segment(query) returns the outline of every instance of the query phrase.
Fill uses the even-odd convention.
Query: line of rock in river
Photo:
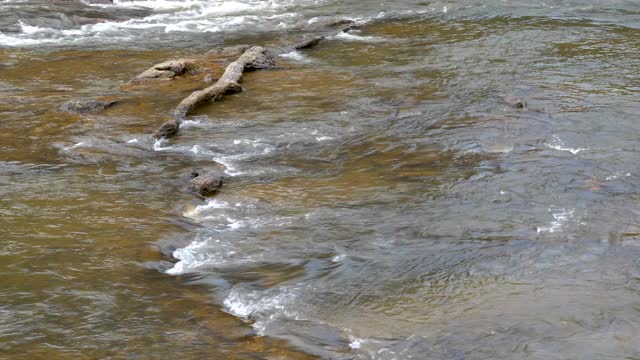
[[[206,103],[220,100],[225,95],[244,91],[240,85],[244,72],[275,68],[277,55],[297,50],[304,50],[313,48],[328,37],[349,31],[356,27],[356,23],[350,20],[341,20],[325,26],[319,34],[308,36],[292,44],[279,47],[267,47],[244,45],[216,49],[209,52],[202,57],[190,59],[178,59],[170,60],[154,65],[140,74],[125,85],[132,86],[150,81],[173,80],[189,73],[197,72],[200,68],[208,68],[210,56],[228,58],[236,56],[236,60],[227,65],[221,77],[213,84],[203,89],[195,91],[181,101],[174,111],[173,118],[162,124],[158,130],[153,133],[153,138],[161,140],[174,137],[178,134],[181,123],[198,107]],[[190,169],[181,176],[179,181],[184,190],[202,197],[212,196],[220,189],[227,178],[223,172],[211,169]],[[78,113],[95,112],[100,111],[117,104],[117,100],[106,101],[91,99],[89,100],[74,100],[66,102],[60,107],[61,111]],[[213,82],[210,75],[205,78],[205,82]]]

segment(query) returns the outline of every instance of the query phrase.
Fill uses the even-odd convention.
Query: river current
[[[190,358],[269,359],[640,359],[640,118],[640,2],[628,0],[519,1],[195,0],[115,0],[110,6],[76,1],[0,0],[0,359]],[[361,25],[355,30],[329,38],[314,49],[283,54],[274,69],[247,73],[242,84],[245,91],[200,108],[184,125],[178,138],[157,142],[150,135],[185,96],[207,84],[183,78],[131,90],[120,86],[153,64],[174,58],[197,55],[216,47],[240,44],[268,45],[314,31],[318,24],[349,18]],[[177,179],[190,167],[223,167],[229,178],[219,194],[203,200],[180,191]],[[101,113],[74,115],[57,110],[64,101],[87,97],[120,98],[121,103]],[[527,100],[526,108],[512,107],[511,97]]]

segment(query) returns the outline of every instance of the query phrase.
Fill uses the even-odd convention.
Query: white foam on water
[[[333,38],[345,41],[356,42],[382,42],[387,40],[385,39],[380,37],[374,36],[366,36],[356,35],[350,32],[341,32],[341,33],[334,36],[333,37]]]
[[[215,199],[209,199],[206,204],[196,206],[196,207],[190,210],[185,211],[183,214],[186,217],[194,218],[204,212],[214,209],[221,209],[230,207],[227,202]]]
[[[234,155],[219,155],[214,157],[213,160],[225,166],[225,173],[230,176],[236,176],[248,173],[237,169],[235,164],[237,161],[247,159],[259,155],[265,155],[275,150],[274,146],[267,144],[261,142],[261,139],[235,139],[232,143],[237,146],[245,146],[240,150],[245,150],[243,153]],[[250,150],[246,150],[248,146]],[[250,149],[256,150],[254,152]]]
[[[228,312],[238,317],[245,319],[252,318],[257,319],[252,326],[258,335],[264,335],[269,323],[281,316],[292,318],[297,318],[296,313],[287,309],[288,305],[294,302],[297,297],[296,292],[292,289],[285,288],[260,291],[255,291],[247,290],[242,288],[234,287],[223,301],[223,304]]]
[[[581,152],[589,149],[587,148],[575,148],[567,147],[564,143],[557,135],[553,135],[553,141],[550,143],[545,144],[547,147],[555,150],[564,151],[570,152],[571,154],[576,155]]]
[[[181,128],[198,127],[200,127],[204,125],[201,120],[182,120],[181,124],[180,125]]]
[[[359,349],[364,341],[365,341],[365,339],[349,336],[350,344],[349,342],[349,347],[355,350],[355,349]]]
[[[605,181],[609,181],[612,180],[617,179],[623,176],[626,177],[630,177],[631,175],[631,173],[627,173],[619,172],[605,178]]]
[[[166,271],[167,274],[178,275],[186,273],[207,263],[211,262],[211,258],[204,249],[208,247],[209,243],[209,239],[204,241],[195,241],[183,248],[177,250],[173,252],[173,257],[179,260],[172,268]]]
[[[345,258],[346,260],[347,255],[345,254],[336,254],[331,260],[332,262],[337,263],[342,262]]]
[[[306,56],[300,52],[295,50],[288,53],[282,54],[281,53],[280,57],[298,62],[305,63],[309,63],[311,60]]]
[[[551,213],[554,219],[548,226],[544,227],[537,227],[537,233],[544,233],[542,232],[551,233],[555,233],[561,231],[566,224],[572,219],[574,219],[575,209],[560,209],[560,211],[555,212]],[[551,211],[553,209],[548,209]]]
[[[113,4],[86,4],[90,6],[106,8],[110,7],[150,9],[154,12],[146,17],[120,21],[108,21],[92,24],[88,24],[72,29],[56,29],[29,25],[19,21],[20,34],[0,34],[0,46],[29,46],[45,44],[57,44],[101,41],[122,43],[137,37],[132,35],[144,35],[145,29],[158,29],[166,33],[177,32],[186,32],[201,33],[254,28],[259,25],[283,27],[287,28],[295,23],[300,14],[288,11],[288,6],[295,5],[295,1],[282,0],[274,1],[242,0],[238,1],[218,0],[209,1],[203,0],[187,0],[183,1],[173,0],[115,0]],[[277,24],[273,23],[280,20]]]
[[[178,260],[171,269],[164,271],[168,274],[173,275],[180,275],[190,273],[196,271],[200,268],[207,266],[218,266],[226,264],[229,261],[228,258],[233,256],[237,253],[231,246],[218,239],[207,239],[205,240],[195,240],[190,244],[173,252],[173,257]]]
[[[163,151],[172,149],[172,147],[163,147],[162,144],[166,141],[163,139],[158,139],[154,141],[153,146],[153,150],[156,151]]]
[[[231,161],[230,157],[219,156],[213,158],[213,161],[223,165],[225,168],[224,172],[228,175],[231,176],[236,176],[244,174],[246,172],[239,171],[234,165]]]
[[[140,141],[136,138],[134,138],[129,140],[126,142],[130,144],[134,143],[138,143]]]

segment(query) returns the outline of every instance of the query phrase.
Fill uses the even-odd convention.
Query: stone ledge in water
[[[197,62],[193,59],[176,59],[172,60],[169,60],[155,65],[138,75],[129,82],[132,83],[138,83],[153,80],[171,80],[190,71],[195,71],[197,67]]]
[[[104,110],[118,103],[118,101],[106,101],[91,99],[75,99],[67,102],[61,105],[59,109],[65,112],[79,113],[96,112]]]
[[[191,169],[180,176],[180,182],[186,182],[185,190],[192,193],[205,197],[210,196],[218,192],[226,179],[225,173],[215,170],[211,170]]]

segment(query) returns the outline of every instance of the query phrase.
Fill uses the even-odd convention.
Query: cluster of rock
[[[189,114],[202,104],[220,100],[223,96],[243,91],[241,84],[244,72],[268,69],[276,66],[276,57],[280,54],[296,50],[306,50],[317,46],[330,35],[351,30],[357,25],[351,20],[342,20],[325,26],[323,33],[305,37],[289,45],[265,48],[260,46],[242,45],[213,49],[200,58],[174,59],[154,65],[129,81],[127,85],[133,86],[154,81],[170,81],[184,76],[193,75],[211,70],[211,64],[227,61],[231,58],[237,58],[228,64],[220,77],[215,80],[211,74],[206,75],[203,80],[212,85],[193,92],[179,103],[174,111],[172,119],[165,122],[152,134],[155,139],[166,139],[174,137],[179,133],[180,126]],[[214,195],[222,186],[226,179],[223,172],[216,170],[191,169],[180,177],[181,188],[186,191],[204,197]],[[87,99],[85,100],[73,100],[65,103],[59,108],[63,111],[76,113],[96,112],[116,105],[119,101]],[[504,99],[507,104],[518,109],[526,109],[526,101],[508,95]]]

